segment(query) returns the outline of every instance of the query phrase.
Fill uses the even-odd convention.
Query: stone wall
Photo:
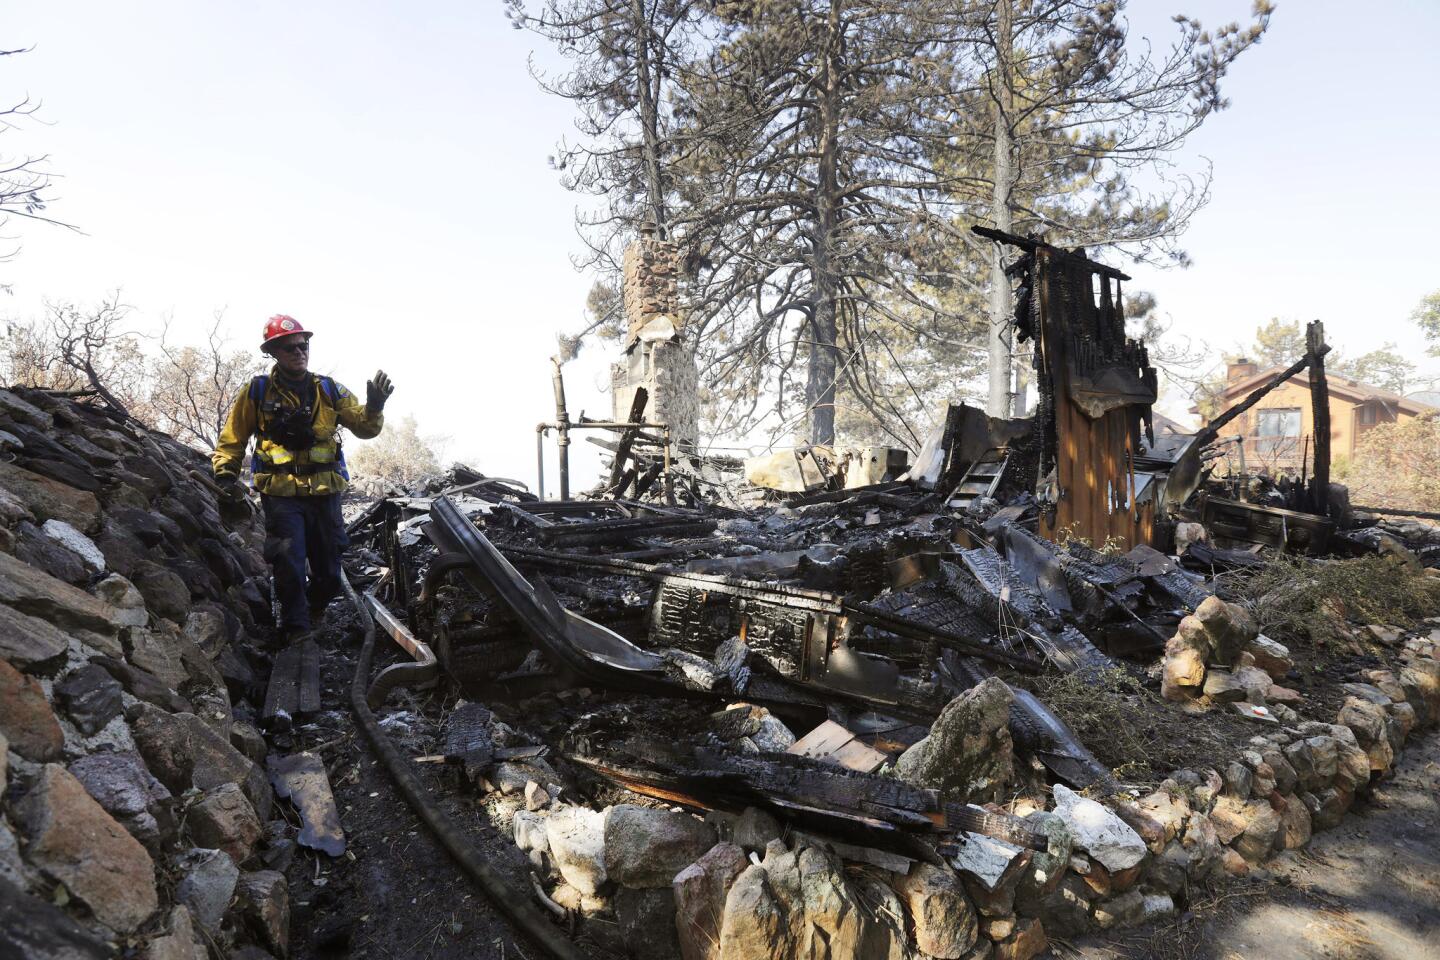
[[[0,390],[0,622],[0,955],[35,959],[109,957],[122,942],[129,957],[203,959],[248,944],[246,957],[284,956],[288,943],[288,897],[283,875],[269,868],[270,845],[286,836],[284,820],[271,821],[272,792],[262,768],[266,747],[243,698],[264,683],[246,643],[271,618],[259,524],[246,514],[224,517],[209,487],[189,474],[210,470],[206,458],[168,438],[90,407],[37,392]]]

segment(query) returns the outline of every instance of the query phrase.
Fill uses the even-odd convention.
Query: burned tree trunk
[[[1328,514],[1328,493],[1330,469],[1330,448],[1331,432],[1328,399],[1328,388],[1323,357],[1328,348],[1324,343],[1323,324],[1317,320],[1307,326],[1306,340],[1311,394],[1314,446],[1314,466],[1309,500],[1313,511],[1322,515]]]

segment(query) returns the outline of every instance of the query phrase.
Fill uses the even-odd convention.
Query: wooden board
[[[273,723],[282,713],[294,720],[316,714],[321,710],[319,666],[320,658],[318,646],[312,639],[283,649],[274,659],[260,718],[263,723]]]
[[[872,772],[880,767],[887,759],[885,755],[857,740],[855,734],[834,721],[826,720],[792,745],[787,752],[831,763],[863,773]]]

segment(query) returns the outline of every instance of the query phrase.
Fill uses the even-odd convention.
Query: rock
[[[178,625],[185,622],[190,610],[190,591],[181,577],[156,563],[147,560],[135,565],[129,575],[132,583],[145,599],[147,607],[152,614],[169,619]]]
[[[1259,634],[1246,645],[1245,650],[1254,657],[1256,666],[1264,671],[1277,682],[1285,679],[1294,667],[1293,660],[1287,647],[1263,634]]]
[[[1097,905],[1094,914],[1094,920],[1101,929],[1111,929],[1129,926],[1139,922],[1144,912],[1144,895],[1141,891],[1132,889]]]
[[[1217,703],[1225,703],[1236,702],[1246,699],[1247,691],[1229,672],[1218,669],[1210,669],[1204,674],[1203,693]]]
[[[1312,792],[1330,784],[1338,771],[1338,745],[1332,737],[1319,736],[1293,742],[1284,748],[1284,754],[1297,775],[1299,789]]]
[[[1280,812],[1280,846],[1287,850],[1305,846],[1311,838],[1312,832],[1311,816],[1308,808],[1301,799],[1292,794],[1283,798],[1285,802],[1285,809]]]
[[[782,827],[777,819],[767,812],[754,807],[746,807],[736,821],[733,828],[733,839],[736,844],[747,850],[763,851],[770,841],[782,838]]]
[[[1391,705],[1387,710],[1387,734],[1393,749],[1397,754],[1416,725],[1417,721],[1415,712],[1409,704],[1404,702],[1398,702]]]
[[[261,733],[251,724],[240,721],[234,721],[231,726],[229,739],[232,746],[257,765],[264,763],[269,751],[268,745]]]
[[[1030,856],[1025,850],[997,839],[974,833],[961,832],[957,852],[951,860],[952,865],[961,872],[966,888],[982,911],[988,915],[1009,914],[1012,908],[1015,888],[1030,863]]]
[[[1252,863],[1258,863],[1268,858],[1275,848],[1280,826],[1280,818],[1267,800],[1251,800],[1244,805],[1246,824],[1244,831],[1233,842],[1234,849]]]
[[[610,900],[603,896],[584,894],[563,881],[551,891],[551,899],[567,910],[585,917],[590,917],[611,911]]]
[[[607,878],[606,867],[605,814],[579,806],[566,806],[553,810],[547,822],[546,833],[551,853],[558,869],[567,882],[585,894],[594,895]]]
[[[149,616],[143,597],[130,581],[116,572],[108,576],[95,585],[94,592],[97,597],[111,606],[114,611],[114,622],[121,627],[142,627],[147,625]]]
[[[634,889],[625,887],[617,891],[613,899],[613,907],[622,937],[629,948],[629,955],[637,960],[674,960],[680,953],[676,924],[675,894],[669,886],[661,888]]]
[[[1272,771],[1276,790],[1283,795],[1294,792],[1298,782],[1298,777],[1293,767],[1280,748],[1271,746],[1261,751],[1262,760]]]
[[[76,760],[67,767],[89,794],[113,817],[153,853],[158,853],[163,841],[171,832],[174,823],[169,809],[170,793],[149,771],[138,754],[131,750],[90,754]]]
[[[904,922],[904,908],[896,894],[878,878],[863,873],[854,878],[851,899],[865,906],[861,933],[862,939],[857,952],[858,956],[870,960],[907,960],[914,955],[910,949]],[[836,952],[829,955],[833,958],[844,955]]]
[[[1146,886],[1172,894],[1178,893],[1184,890],[1191,874],[1192,864],[1192,856],[1180,840],[1171,840],[1159,855],[1152,858],[1146,868]]]
[[[283,874],[271,869],[243,874],[235,887],[236,909],[240,922],[260,944],[279,956],[287,956],[289,939],[289,902],[288,885]]]
[[[63,883],[72,896],[84,903],[101,922],[121,933],[131,933],[149,918],[158,905],[154,865],[147,851],[88,794],[80,781],[58,764],[47,764],[33,787],[15,807],[16,819],[29,838],[26,858],[47,875]]]
[[[183,625],[182,636],[214,661],[230,641],[230,631],[226,619],[218,606],[213,603],[203,608],[198,607],[191,610]]]
[[[189,908],[182,905],[173,908],[168,917],[167,933],[152,940],[146,947],[142,955],[142,960],[208,960],[208,951],[204,941],[197,930]]]
[[[1242,799],[1248,798],[1251,794],[1254,774],[1250,769],[1240,762],[1232,761],[1227,766],[1223,774],[1226,794]]]
[[[77,489],[44,475],[24,469],[0,459],[0,487],[6,490],[39,520],[55,519],[63,521],[84,532],[93,532],[98,526],[101,506],[93,493]]]
[[[61,543],[45,535],[40,528],[27,522],[22,522],[13,529],[14,542],[10,551],[18,559],[57,579],[75,586],[85,586],[94,572],[79,555]]]
[[[1244,666],[1235,669],[1232,675],[1233,681],[1245,691],[1245,699],[1252,703],[1261,704],[1265,702],[1275,684],[1269,674],[1255,666]]]
[[[605,876],[623,886],[637,888],[669,887],[677,873],[693,862],[716,843],[718,837],[713,827],[689,815],[630,805],[618,805],[608,809],[603,819]]]
[[[858,956],[862,953],[865,941],[873,935],[868,917],[862,912],[856,890],[848,883],[839,860],[832,857],[819,847],[809,846],[797,850],[798,856],[789,859],[795,866],[795,873],[782,878],[772,871],[771,858],[767,856],[766,868],[795,935],[795,951],[802,955]],[[888,941],[882,930],[877,939]],[[792,885],[798,885],[798,898]],[[780,858],[775,858],[775,865],[780,866]],[[797,922],[803,914],[803,923]]]
[[[512,832],[516,845],[523,851],[545,853],[549,850],[546,832],[547,816],[542,813],[521,810],[516,812],[512,819]]]
[[[552,798],[546,789],[539,784],[532,780],[527,783],[524,792],[526,807],[527,811],[535,811],[543,809],[549,806]]]
[[[1312,831],[1327,830],[1339,825],[1353,800],[1353,793],[1332,787],[1328,787],[1316,793],[1303,793],[1301,798],[1310,813]]]
[[[782,721],[766,710],[759,720],[759,728],[748,737],[762,752],[784,753],[796,742],[796,737]]]
[[[1371,624],[1365,627],[1372,639],[1385,646],[1398,646],[1405,633],[1402,629],[1392,625]]]
[[[1048,949],[1049,943],[1043,923],[1037,919],[1024,918],[1018,921],[1016,930],[1006,940],[996,944],[992,956],[994,960],[1030,960]]]
[[[58,657],[66,651],[70,640],[65,634],[47,621],[24,614],[7,606],[0,605],[0,658],[21,669]]]
[[[718,960],[750,960],[788,956],[789,948],[786,921],[771,889],[765,868],[752,864],[737,877],[727,894],[720,925]]]
[[[0,603],[6,604],[21,612],[46,621],[108,655],[119,656],[124,652],[116,635],[123,625],[118,611],[90,594],[43,572],[7,554],[0,553]]]
[[[218,850],[192,849],[178,860],[177,867],[181,878],[176,888],[175,895],[177,901],[190,907],[201,927],[213,936],[218,933],[225,913],[234,894],[240,873],[238,868],[227,854]]]
[[[1389,770],[1394,760],[1394,751],[1389,738],[1386,713],[1383,707],[1351,695],[1345,701],[1337,717],[1337,723],[1348,727],[1354,735],[1360,747],[1366,751],[1370,770],[1378,774],[1383,774]]]
[[[1036,913],[1043,918],[1047,932],[1067,938],[1079,935],[1091,927],[1091,901],[1094,895],[1083,877],[1070,874],[1064,877],[1058,886],[1045,897]]]
[[[1258,629],[1247,611],[1239,605],[1225,602],[1218,597],[1212,596],[1206,598],[1196,609],[1194,616],[1202,623],[1209,640],[1214,661],[1223,665],[1231,664],[1258,634]]]
[[[106,565],[104,555],[91,539],[70,524],[62,520],[48,519],[41,526],[43,533],[80,557],[93,573],[104,572]]]
[[[23,675],[7,662],[0,660],[0,732],[8,740],[9,748],[28,761],[43,762],[58,759],[63,751],[64,735],[40,684],[35,678]]]
[[[0,956],[22,960],[105,960],[113,955],[107,943],[82,927],[60,909],[45,900],[27,895],[14,884],[0,876]]]
[[[122,711],[122,686],[102,668],[93,664],[88,664],[70,673],[62,683],[55,685],[54,692],[72,723],[86,736],[92,736],[103,728]]]
[[[1013,776],[1013,747],[1008,725],[1013,696],[1007,685],[999,678],[991,677],[952,700],[942,711],[927,736],[906,750],[896,761],[895,776],[915,786],[941,790],[947,799],[975,802],[997,799]]]
[[[1081,797],[1062,784],[1057,784],[1054,788],[1056,803],[1055,813],[1063,820],[1075,838],[1075,845],[1112,872],[1126,869],[1140,863],[1146,852],[1146,845],[1140,836],[1115,814],[1095,801]]]
[[[743,850],[734,844],[720,843],[675,876],[672,885],[676,910],[675,924],[679,941],[679,952],[683,960],[716,960],[719,955],[720,929],[729,888],[748,865]]]
[[[187,812],[187,824],[196,843],[205,847],[224,850],[239,865],[249,859],[264,831],[255,810],[238,785],[226,782],[206,792]]]
[[[1440,670],[1433,669],[1435,661],[1419,658],[1402,668],[1397,679],[1406,696],[1406,700],[1416,712],[1419,725],[1430,726],[1440,720]]]
[[[51,431],[54,426],[54,417],[9,390],[0,389],[0,418],[21,423],[45,432]]]
[[[1210,643],[1203,626],[1194,616],[1187,616],[1181,620],[1175,635],[1167,641],[1162,666],[1162,696],[1169,700],[1182,701],[1191,699],[1198,695],[1204,683],[1206,663],[1210,653]]]
[[[976,911],[967,898],[958,877],[950,871],[917,861],[906,875],[892,882],[892,887],[905,905],[912,921],[916,945],[925,953],[941,960],[957,960],[974,946],[978,931]]]
[[[1141,922],[1147,922],[1173,916],[1176,910],[1175,903],[1170,895],[1163,893],[1149,894],[1144,897]]]
[[[271,807],[271,790],[264,772],[254,763],[235,750],[229,743],[197,716],[189,713],[169,714],[150,706],[141,706],[132,727],[136,743],[150,770],[173,792],[180,793],[193,786],[204,791],[229,782],[238,783],[262,820],[268,817]]]
[[[90,662],[100,666],[119,682],[126,691],[138,700],[160,708],[169,713],[193,713],[193,705],[151,674],[112,657],[96,656]]]

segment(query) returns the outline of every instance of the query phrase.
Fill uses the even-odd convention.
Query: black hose
[[[371,749],[384,765],[405,799],[442,845],[499,910],[556,960],[587,960],[574,943],[557,930],[547,915],[531,902],[529,892],[512,887],[503,875],[486,861],[485,856],[461,827],[436,805],[428,791],[409,768],[405,759],[380,727],[366,700],[367,680],[371,667],[377,628],[374,620],[346,581],[344,585],[365,627],[365,634],[350,692],[351,708]]]

